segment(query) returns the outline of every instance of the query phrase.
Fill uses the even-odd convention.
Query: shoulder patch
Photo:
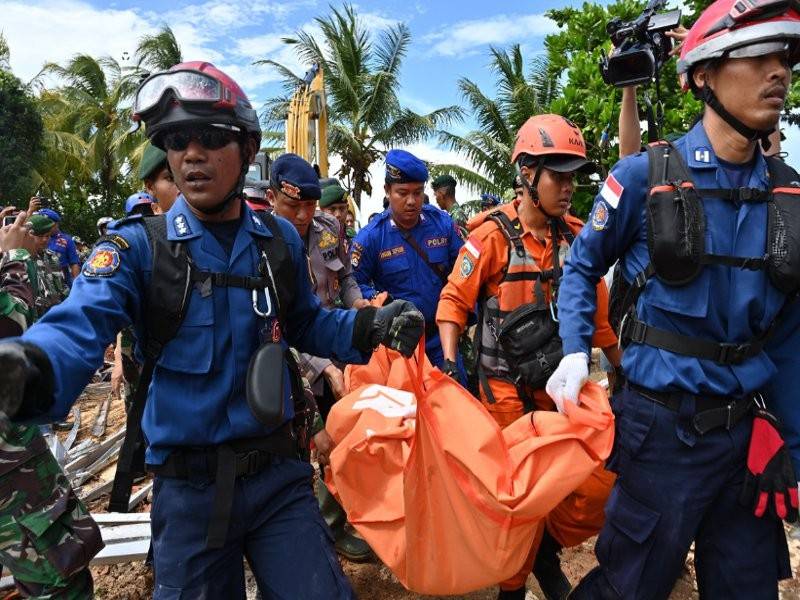
[[[480,240],[475,236],[470,235],[464,246],[465,248],[475,259],[479,259],[482,249],[482,244]]]
[[[464,254],[460,265],[459,272],[460,276],[465,279],[471,275],[474,270],[475,264],[468,254]]]
[[[603,200],[598,200],[592,212],[592,217],[591,221],[593,229],[596,231],[600,231],[604,230],[609,218],[609,212],[608,207]]]
[[[31,258],[29,251],[23,248],[17,248],[9,251],[7,255],[8,261],[25,261]]]
[[[328,230],[324,229],[321,235],[319,240],[318,245],[321,250],[324,250],[338,246],[338,237]]]
[[[94,249],[91,255],[84,265],[83,270],[84,277],[107,277],[112,275],[120,268],[120,257],[118,252],[115,248],[108,246],[101,246]]]
[[[351,255],[351,263],[352,267],[356,268],[359,266],[361,255],[363,250],[363,246],[357,242],[353,242],[352,246]]]
[[[102,242],[107,242],[115,245],[121,250],[127,250],[130,246],[129,242],[125,238],[118,234],[109,234],[104,236],[100,237],[96,243],[97,246]]]

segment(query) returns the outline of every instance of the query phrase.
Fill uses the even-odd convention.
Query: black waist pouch
[[[517,384],[522,384],[537,389],[543,388],[563,357],[562,341],[558,334],[558,325],[551,316],[549,306],[536,303],[531,303],[520,306],[510,313],[503,322],[498,331],[498,342],[505,358],[514,373]]]
[[[269,427],[275,427],[283,423],[285,419],[284,386],[285,360],[284,354],[285,349],[278,343],[269,342],[262,345],[252,357],[248,367],[246,382],[246,397],[250,410],[258,421]]]

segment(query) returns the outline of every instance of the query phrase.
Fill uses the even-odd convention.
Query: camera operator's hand
[[[29,216],[42,208],[42,199],[38,196],[34,196],[30,198],[27,212]]]
[[[13,224],[0,227],[0,251],[6,252],[14,249],[21,248],[26,250],[32,254],[35,252],[35,240],[29,229],[25,225],[28,215],[24,212],[20,212],[17,216]],[[0,223],[6,217],[10,216],[16,209],[12,206],[3,208],[0,212]]]
[[[684,42],[688,34],[688,30],[682,25],[680,25],[672,30],[666,31],[666,35],[674,40],[674,46],[670,52],[670,56],[679,56]]]

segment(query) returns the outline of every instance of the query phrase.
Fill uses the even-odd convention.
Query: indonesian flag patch
[[[609,174],[601,190],[600,195],[604,198],[611,208],[616,209],[619,203],[619,201],[624,190],[624,188],[616,179],[613,174]]]
[[[482,246],[481,242],[477,239],[471,236],[467,240],[464,247],[475,259],[479,258],[482,250]]]

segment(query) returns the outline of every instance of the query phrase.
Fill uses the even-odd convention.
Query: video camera
[[[663,13],[657,13],[665,8],[667,0],[651,0],[641,14],[635,20],[624,22],[618,16],[607,23],[606,29],[615,47],[607,57],[604,53],[600,61],[600,70],[604,81],[617,87],[624,87],[648,83],[652,80],[669,57],[669,53],[672,48],[672,40],[664,33],[674,28],[680,23],[681,11],[677,9]]]

